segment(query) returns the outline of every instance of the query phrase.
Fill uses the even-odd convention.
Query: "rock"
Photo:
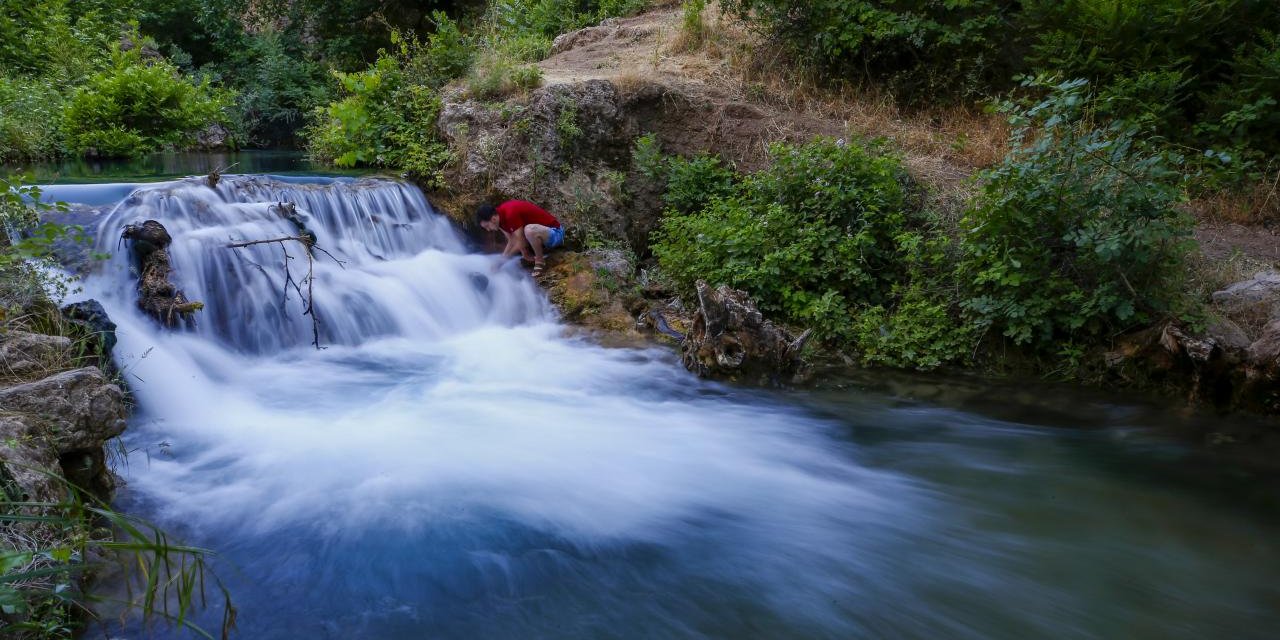
[[[223,125],[219,123],[211,123],[203,129],[196,133],[196,146],[202,150],[211,151],[218,151],[230,149],[231,132]]]
[[[0,335],[0,377],[9,377],[24,378],[43,374],[55,369],[67,360],[71,342],[69,338],[16,331],[10,331]]]
[[[682,358],[686,368],[702,377],[724,378],[748,382],[779,382],[790,378],[798,372],[802,363],[798,355],[810,335],[809,330],[797,338],[781,327],[765,319],[745,292],[722,286],[714,290],[703,280],[696,284],[699,307],[693,319],[693,326],[682,345]]]
[[[662,185],[638,175],[631,167],[631,144],[641,130],[635,119],[623,113],[626,100],[608,80],[593,80],[569,85],[555,85],[534,90],[519,102],[496,107],[473,100],[460,100],[458,95],[446,97],[438,122],[439,132],[459,159],[447,171],[446,180],[452,191],[468,195],[455,209],[469,211],[480,199],[498,200],[514,197],[535,201],[566,223],[569,244],[580,246],[584,231],[626,242],[633,252],[643,252],[661,210],[659,197]]]
[[[62,315],[72,326],[77,328],[83,335],[90,336],[94,343],[94,349],[97,360],[95,364],[102,366],[108,365],[112,362],[110,355],[117,341],[115,330],[116,326],[100,303],[93,299],[66,305],[61,308]]]
[[[1251,303],[1269,300],[1280,300],[1280,273],[1268,271],[1256,273],[1253,278],[1235,283],[1220,291],[1214,292],[1211,297],[1214,302],[1220,304]]]
[[[1265,271],[1256,274],[1253,278],[1235,283],[1225,289],[1212,293],[1212,300],[1221,315],[1229,318],[1255,339],[1262,327],[1272,320],[1280,319],[1280,273]]]
[[[1280,319],[1272,321],[1264,327],[1261,337],[1248,347],[1248,361],[1253,367],[1264,370],[1276,372],[1280,367]]]
[[[1247,350],[1250,344],[1248,336],[1242,328],[1234,322],[1225,318],[1215,318],[1209,322],[1206,328],[1206,336],[1211,339],[1226,352],[1233,354]]]
[[[120,434],[125,428],[123,394],[119,387],[108,382],[102,372],[96,367],[85,367],[60,373],[32,382],[0,389],[0,405],[5,411],[29,414],[56,423],[61,427],[56,437],[61,451],[101,446],[101,441]]]
[[[0,389],[0,443],[0,458],[8,472],[27,495],[36,500],[56,500],[65,495],[64,486],[45,472],[61,471],[70,483],[107,499],[114,487],[113,478],[105,463],[104,442],[124,432],[126,407],[122,390],[108,381],[97,367],[86,367],[56,374],[33,382]]]

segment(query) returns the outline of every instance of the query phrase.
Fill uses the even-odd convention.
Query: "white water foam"
[[[144,188],[123,201],[99,226],[100,246],[109,250],[122,225],[153,217],[172,234],[173,277],[189,297],[205,303],[196,331],[167,333],[136,312],[123,251],[87,287],[119,323],[117,353],[140,403],[130,441],[149,455],[132,457],[129,486],[162,522],[183,523],[201,537],[268,540],[303,535],[315,542],[362,538],[371,532],[410,539],[437,531],[460,531],[475,544],[503,521],[589,549],[601,545],[690,545],[690,522],[712,520],[732,529],[742,572],[760,577],[759,588],[787,601],[793,598],[795,562],[812,567],[812,581],[841,590],[824,565],[835,566],[861,521],[883,521],[891,506],[882,490],[898,481],[853,467],[818,434],[824,425],[771,403],[727,394],[681,370],[670,351],[605,349],[564,335],[532,281],[512,267],[492,274],[493,258],[466,254],[462,240],[413,188],[387,182],[286,185],[255,178],[225,178],[215,192],[193,180]],[[225,243],[296,234],[270,202],[293,201],[325,247],[346,265],[317,257],[315,288],[325,350],[315,350],[295,292],[282,304],[283,260],[275,244],[230,250]],[[487,562],[507,551],[486,546]],[[487,288],[476,287],[475,273],[488,276]],[[464,543],[457,553],[480,552]]]

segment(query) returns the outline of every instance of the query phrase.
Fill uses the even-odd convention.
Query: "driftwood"
[[[194,312],[203,308],[203,303],[189,301],[181,290],[168,279],[172,270],[167,249],[171,242],[171,237],[162,224],[154,220],[148,220],[140,224],[126,225],[121,237],[130,242],[130,250],[138,270],[138,308],[168,328],[176,328],[180,320],[188,327],[194,326]]]
[[[345,266],[345,262],[337,258],[316,244],[316,236],[305,228],[300,222],[295,221],[303,235],[230,243],[225,246],[232,249],[264,244],[277,244],[281,249],[285,276],[282,286],[282,307],[288,303],[288,290],[292,287],[303,304],[303,315],[311,318],[313,337],[312,345],[318,350],[322,348],[319,341],[320,325],[315,309],[314,292],[314,252],[319,251],[341,266]],[[300,282],[294,279],[289,262],[295,258],[288,252],[286,244],[294,241],[303,247],[307,262],[307,272]],[[253,264],[265,275],[266,271],[261,265]],[[293,212],[291,203],[288,211]],[[303,293],[303,284],[307,292]]]
[[[807,330],[797,338],[785,329],[765,319],[745,292],[722,286],[714,290],[702,280],[697,285],[698,308],[691,329],[682,344],[682,358],[686,368],[702,377],[724,378],[749,382],[780,382],[792,378],[801,368],[800,352],[812,333]]]

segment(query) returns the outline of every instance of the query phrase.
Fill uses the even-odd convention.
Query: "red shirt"
[[[499,227],[509,233],[513,233],[522,227],[529,224],[537,224],[552,228],[557,228],[561,226],[558,220],[549,213],[531,202],[520,200],[509,200],[496,207],[499,217]]]

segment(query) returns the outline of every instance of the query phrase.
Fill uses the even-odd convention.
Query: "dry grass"
[[[1262,178],[1247,187],[1239,189],[1224,190],[1196,198],[1189,205],[1199,220],[1249,225],[1270,224],[1280,223],[1280,167],[1264,174]]]
[[[1009,128],[1004,118],[967,106],[942,106],[912,111],[903,110],[889,94],[874,86],[821,82],[790,61],[780,47],[768,42],[740,21],[720,13],[717,4],[709,5],[704,49],[708,56],[725,61],[712,79],[715,84],[752,102],[813,117],[843,121],[852,134],[889,140],[911,160],[909,164],[943,180],[953,180],[998,163],[1006,154]]]

